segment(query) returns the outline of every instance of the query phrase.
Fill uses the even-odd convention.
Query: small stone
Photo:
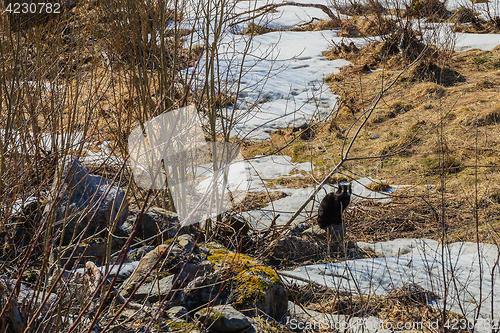
[[[302,235],[314,238],[326,239],[326,236],[327,234],[325,230],[321,228],[317,225],[313,225],[313,226],[307,229],[302,232]]]
[[[145,255],[155,249],[153,248],[155,247],[146,245],[139,248],[131,250],[127,255],[127,258],[131,261],[138,261],[142,259]]]
[[[179,236],[177,240],[178,244],[188,252],[192,252],[193,251],[195,246],[195,242],[192,236],[188,234],[183,235]]]
[[[193,263],[189,262],[185,264],[184,269],[181,271],[179,279],[181,281],[187,280],[188,281],[200,276],[203,276],[210,272],[212,265],[209,260],[205,260],[199,263]]]
[[[220,305],[214,307],[210,309],[203,309],[199,311],[195,314],[195,318],[199,320],[200,322],[205,324],[215,331],[228,332],[233,332],[242,330],[252,326],[253,320],[239,312],[230,305]]]
[[[139,287],[133,297],[134,299],[138,300],[142,300],[146,298],[150,302],[156,302],[163,299],[172,290],[173,284],[175,277],[174,275],[170,275],[166,277],[159,280],[160,281],[156,280],[152,282],[145,283]]]
[[[305,222],[298,224],[293,228],[290,231],[291,235],[298,236],[306,230],[310,228],[310,224]]]
[[[186,316],[187,312],[188,312],[186,308],[182,306],[175,306],[166,310],[166,315],[167,313],[168,317],[174,319],[172,318],[184,319]]]

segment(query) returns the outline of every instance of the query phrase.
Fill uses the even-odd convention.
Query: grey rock
[[[137,300],[142,300],[146,298],[150,302],[156,302],[163,299],[164,297],[172,291],[174,285],[175,275],[170,275],[159,280],[153,280],[155,281],[145,283],[140,286],[134,294],[133,298]]]
[[[201,254],[193,254],[188,252],[176,242],[165,244],[160,245],[142,257],[137,267],[129,278],[123,284],[120,289],[120,293],[127,298],[140,280],[147,279],[153,279],[155,274],[164,276],[174,274],[181,286],[186,286],[192,279],[209,273],[212,267],[211,263],[207,260],[205,255]],[[150,269],[157,263],[157,268]],[[150,276],[146,276],[151,269]]]
[[[182,306],[174,306],[165,311],[169,318],[175,319],[173,318],[183,319],[186,317],[187,313],[188,312],[186,308]]]
[[[181,290],[180,303],[185,306],[190,310],[197,308],[211,302],[216,302],[215,305],[220,304],[226,301],[229,294],[227,288],[223,288],[224,284],[224,279],[227,278],[228,272],[225,270],[218,270],[203,276],[198,277],[189,282],[187,286]]]
[[[136,234],[139,238],[146,239],[157,236],[162,232],[164,232],[163,239],[166,239],[174,237],[180,229],[180,222],[177,214],[158,207],[152,207],[140,218],[139,216],[133,217],[126,222],[128,227],[124,230],[130,232],[135,223],[139,223],[137,227]]]
[[[240,302],[233,303],[233,305],[237,306],[238,310],[249,316],[257,316],[265,314],[273,318],[278,321],[281,321],[286,314],[288,306],[288,296],[287,291],[281,280],[273,281],[262,271],[258,273],[247,271],[240,275],[240,279],[246,280],[248,284],[241,286],[235,291],[237,295],[243,292],[242,297],[247,298],[244,304]],[[253,279],[248,279],[249,275],[252,277],[256,277],[260,280],[259,283],[265,287],[259,289],[264,292],[258,299],[252,299],[248,298],[248,292],[251,288],[255,288]]]
[[[185,264],[182,269],[181,267],[180,277],[180,281],[184,281],[185,280],[189,281],[197,277],[206,275],[206,274],[210,272],[212,265],[209,260],[205,260],[198,263],[193,262],[189,262]]]
[[[123,232],[127,235],[129,235],[132,233],[134,225],[136,218],[135,216],[129,216],[122,224],[119,228],[119,230]]]
[[[138,261],[142,259],[145,255],[153,250],[154,250],[155,247],[153,246],[148,246],[146,245],[139,248],[131,250],[127,255],[127,258],[131,261]]]
[[[190,310],[205,306],[209,303],[215,305],[231,303],[239,310],[248,316],[261,315],[265,314],[277,320],[281,320],[286,313],[287,309],[287,292],[285,287],[277,275],[273,276],[269,276],[269,270],[262,266],[257,266],[251,271],[244,271],[237,275],[239,281],[235,281],[235,276],[230,267],[227,267],[194,279],[181,291],[181,296],[179,302]],[[258,299],[248,296],[255,284],[262,286]],[[245,281],[252,284],[247,285]],[[257,277],[258,282],[254,282]]]
[[[120,288],[120,292],[124,297],[128,297],[131,291],[135,288],[136,284],[142,280],[146,275],[153,265],[157,262],[160,257],[164,258],[167,254],[168,245],[160,245],[151,251],[141,258],[139,264],[132,274],[123,284]]]
[[[285,287],[279,277],[274,270],[247,259],[249,261],[244,264],[252,268],[247,269],[243,269],[236,272],[231,264],[224,264],[216,259],[213,267],[223,267],[214,272],[198,277],[193,280],[181,291],[180,304],[192,310],[205,306],[208,302],[213,305],[226,304],[231,304],[242,313],[249,316],[260,315],[265,314],[279,321],[286,314],[287,308],[287,292]],[[210,244],[212,249],[219,249],[216,244]],[[255,293],[255,288],[259,289],[259,293]]]
[[[254,322],[252,319],[239,312],[230,305],[221,305],[208,309],[202,309],[195,314],[195,318],[208,327],[213,331],[224,332],[231,332],[240,331],[250,327]]]
[[[304,232],[304,230],[308,229],[311,227],[309,223],[305,222],[295,225],[295,227],[290,230],[291,235],[298,236]]]
[[[193,251],[195,246],[195,242],[192,236],[188,234],[186,234],[178,237],[177,240],[178,244],[188,252],[192,252]]]
[[[21,283],[17,295],[16,301],[17,305],[21,308],[29,303],[33,299],[34,308],[38,308],[42,303],[45,296],[47,299],[41,311],[45,312],[52,308],[56,305],[59,300],[59,298],[54,292],[49,295],[44,295],[41,293],[37,293],[32,289],[25,285],[26,284]],[[11,291],[16,285],[16,280],[12,279],[6,280],[0,277],[1,280],[5,282]]]
[[[48,214],[54,201],[58,202],[55,211],[55,226],[65,223],[64,243],[68,244],[72,238],[82,232],[88,223],[87,235],[91,235],[112,226],[116,218],[118,228],[124,222],[128,214],[128,205],[125,205],[120,215],[120,208],[125,196],[125,191],[119,187],[111,184],[103,177],[91,174],[89,169],[76,158],[71,156],[67,156],[61,162],[58,168],[58,173],[61,172],[61,177],[59,183],[59,177],[55,177],[50,193],[50,200],[45,207],[44,214]]]

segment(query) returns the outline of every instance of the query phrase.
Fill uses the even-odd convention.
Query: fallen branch
[[[287,6],[317,8],[323,11],[335,24],[340,26],[340,20],[326,5],[320,4],[309,4],[293,2],[282,2],[284,3],[272,4],[268,4],[258,8],[237,14],[230,18],[230,22],[238,17],[239,17],[244,15],[259,12],[261,13],[255,15],[230,24],[230,26],[234,26],[245,22],[253,20],[270,12],[280,7]]]
[[[103,277],[102,273],[98,267],[92,262],[88,261],[85,265],[86,271],[87,282],[89,286],[90,293],[95,293],[100,284]],[[119,293],[117,289],[113,287],[112,292],[116,298],[121,304],[125,304],[129,308],[135,310],[139,310],[143,309],[145,310],[149,310],[148,306],[131,301],[127,303],[125,298]]]

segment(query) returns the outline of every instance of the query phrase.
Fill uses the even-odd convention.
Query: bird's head
[[[351,184],[349,183],[347,184],[339,184],[338,187],[336,194],[340,197],[351,196],[352,192]]]

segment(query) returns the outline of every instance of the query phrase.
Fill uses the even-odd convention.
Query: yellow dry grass
[[[498,88],[500,84],[500,47],[489,51],[474,50],[449,55],[443,59],[437,58],[434,62],[443,68],[447,67],[447,73],[458,73],[457,80],[443,85],[429,79],[421,80],[412,79],[414,73],[408,71],[406,79],[400,80],[383,97],[366,125],[357,138],[349,157],[362,157],[386,154],[386,158],[346,162],[341,170],[348,177],[357,178],[365,176],[386,180],[389,184],[409,184],[417,188],[428,185],[437,190],[427,199],[439,214],[441,207],[441,189],[447,194],[445,206],[450,205],[454,208],[446,213],[449,240],[476,240],[472,228],[475,224],[473,211],[477,208],[480,212],[479,227],[480,237],[491,242],[497,240],[497,230],[500,219],[499,193],[496,179],[500,179],[500,125],[500,105],[498,101]],[[273,132],[269,141],[247,144],[244,148],[245,156],[270,153],[286,145],[279,153],[292,156],[294,162],[312,162],[315,166],[316,180],[321,180],[319,175],[326,175],[340,159],[343,145],[352,139],[354,131],[348,131],[350,125],[365,111],[384,83],[388,82],[403,68],[395,66],[380,71],[368,72],[359,69],[377,57],[364,49],[349,58],[353,65],[342,69],[340,74],[330,76],[328,81],[333,93],[345,97],[345,105],[335,114],[335,119],[315,124],[315,138],[308,140],[297,139],[290,143],[296,135],[288,128]],[[358,239],[367,233],[377,230],[378,236],[371,240],[390,238],[398,236],[394,231],[404,227],[397,218],[385,222],[389,216],[401,216],[402,207],[414,212],[423,212],[418,207],[406,202],[387,211],[377,206],[373,209],[380,211],[381,226],[387,227],[367,230],[356,228],[354,237]],[[433,210],[429,210],[425,218],[436,220],[435,228],[417,227],[411,222],[405,237],[422,236],[440,239],[440,223]],[[315,183],[310,176],[304,176],[304,183]],[[423,200],[418,205],[426,205]],[[442,178],[445,186],[440,185]]]

